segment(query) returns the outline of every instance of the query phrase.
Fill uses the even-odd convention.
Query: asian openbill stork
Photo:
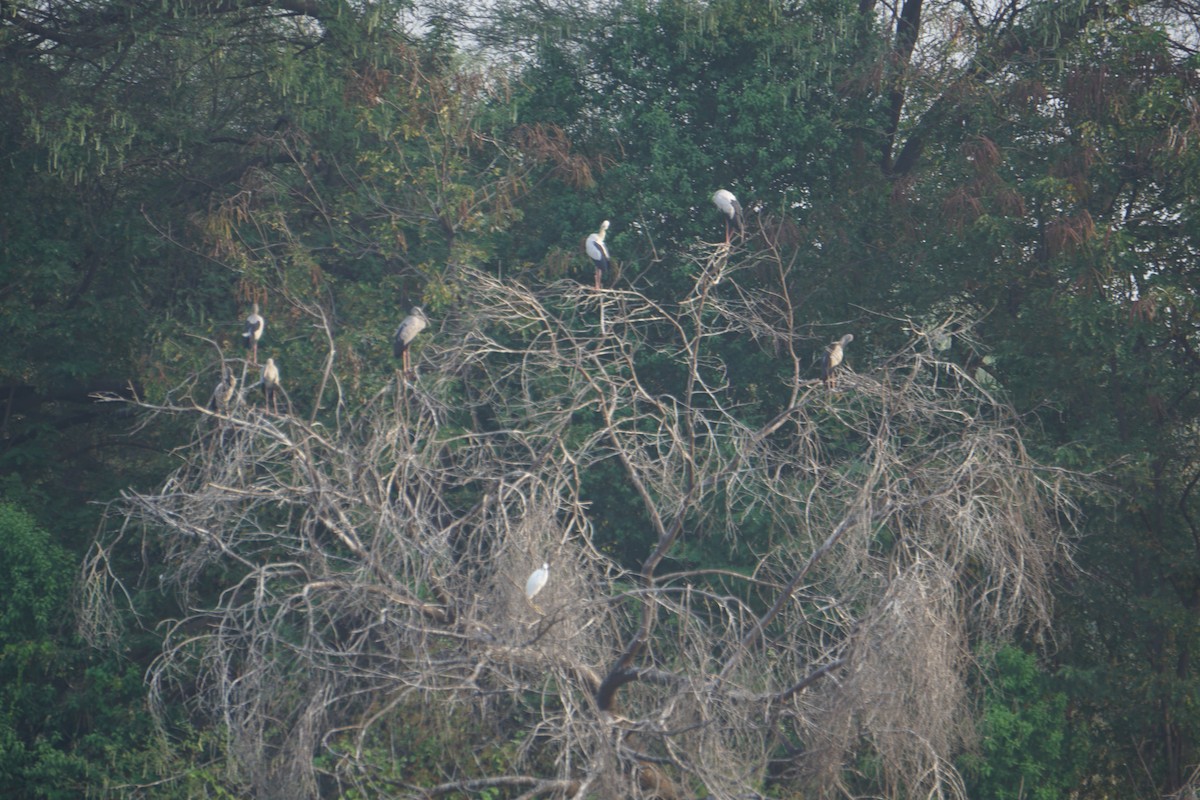
[[[585,251],[594,264],[595,278],[595,287],[599,290],[602,286],[604,274],[610,269],[611,265],[609,254],[605,242],[606,233],[610,225],[609,220],[604,220],[601,224],[598,232],[590,234],[586,239]]]
[[[845,353],[845,348],[854,338],[853,334],[846,334],[830,346],[825,354],[822,365],[822,377],[828,387],[832,387],[835,381],[836,371],[843,361]]]
[[[279,369],[272,358],[268,358],[266,363],[262,370],[262,375],[261,379],[268,409],[278,413],[278,401],[277,394],[281,389]]]
[[[237,377],[227,365],[222,367],[222,379],[215,388],[209,408],[222,414],[227,413],[231,406],[236,391]]]
[[[421,307],[414,306],[409,315],[404,318],[395,332],[393,342],[393,353],[395,358],[402,359],[402,370],[406,377],[412,379],[413,375],[410,365],[409,347],[416,336],[427,327],[428,321]]]
[[[257,365],[257,345],[263,333],[265,322],[264,318],[260,315],[258,303],[254,303],[252,311],[245,321],[245,329],[242,335],[245,340],[245,345],[251,352],[251,363]]]
[[[712,197],[712,201],[725,218],[726,242],[728,246],[731,238],[732,225],[736,223],[739,232],[744,233],[744,221],[742,207],[733,193],[725,189],[718,189]]]

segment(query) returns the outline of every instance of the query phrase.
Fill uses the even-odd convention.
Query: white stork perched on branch
[[[611,223],[605,219],[601,224],[598,232],[590,234],[586,239],[585,251],[594,264],[596,289],[601,289],[604,275],[611,267],[610,257],[605,242],[605,235]]]
[[[725,218],[726,244],[730,244],[732,225],[736,223],[739,232],[744,234],[744,220],[742,207],[733,193],[725,189],[718,189],[711,198],[713,202]]]
[[[245,321],[245,329],[242,335],[245,340],[245,345],[251,352],[251,363],[257,365],[257,345],[263,333],[265,325],[265,319],[260,315],[258,303],[254,303],[252,311]]]

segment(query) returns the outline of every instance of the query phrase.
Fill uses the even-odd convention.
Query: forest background
[[[0,0],[0,403],[0,793],[7,797],[754,796],[1185,797],[1200,762],[1200,535],[1199,80],[1200,6],[1181,0],[903,0],[667,0],[444,2],[309,0]],[[288,413],[267,413],[241,342],[242,319],[256,301],[268,319],[260,354],[281,364]],[[389,354],[394,327],[418,303],[432,320],[414,346],[415,378],[399,376]],[[580,242],[606,218],[615,269],[598,293]],[[731,242],[709,196],[723,186],[739,195],[747,223]],[[855,334],[836,388],[819,380],[822,353],[845,332]],[[537,605],[506,599],[546,557],[552,578]],[[225,367],[241,380],[234,408],[209,402]],[[593,639],[554,638],[573,625]]]

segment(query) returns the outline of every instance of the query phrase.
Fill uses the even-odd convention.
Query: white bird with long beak
[[[605,219],[601,224],[598,232],[590,234],[586,239],[585,251],[594,264],[595,276],[595,288],[601,289],[604,275],[611,267],[610,257],[605,242],[605,235],[611,223]]]

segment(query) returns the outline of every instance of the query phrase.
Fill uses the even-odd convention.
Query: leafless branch
[[[417,349],[421,377],[323,415],[317,402],[338,369],[332,345],[311,417],[266,413],[255,395],[242,391],[226,409],[212,410],[181,392],[170,403],[136,403],[147,413],[194,418],[197,427],[179,469],[155,493],[128,492],[89,564],[87,598],[96,635],[104,633],[128,581],[110,556],[135,531],[163,589],[175,593],[185,614],[166,623],[164,649],[149,675],[159,707],[185,699],[198,715],[227,728],[240,776],[266,795],[315,796],[319,750],[337,778],[412,798],[504,788],[530,796],[758,796],[773,779],[838,787],[858,754],[872,752],[892,793],[962,796],[949,759],[971,737],[967,676],[975,644],[1024,624],[1048,622],[1050,567],[1067,553],[1058,521],[1069,508],[1060,473],[1042,472],[1025,451],[1012,413],[954,364],[939,359],[928,330],[874,369],[844,373],[835,393],[801,377],[795,303],[787,296],[787,267],[768,251],[730,264],[729,250],[697,250],[695,291],[672,307],[631,290],[600,291],[563,281],[532,290],[476,272],[464,275],[474,292]],[[585,486],[610,461],[654,540],[639,566],[623,565],[606,556]],[[744,408],[720,356],[722,339],[749,335],[787,358],[788,402],[780,409]],[[417,718],[424,734],[465,745],[446,750],[437,784],[400,786],[369,766]],[[699,545],[729,552],[728,562],[695,569],[659,569]],[[551,579],[533,602],[524,596],[525,579],[545,560]],[[660,353],[652,370],[642,355]]]

